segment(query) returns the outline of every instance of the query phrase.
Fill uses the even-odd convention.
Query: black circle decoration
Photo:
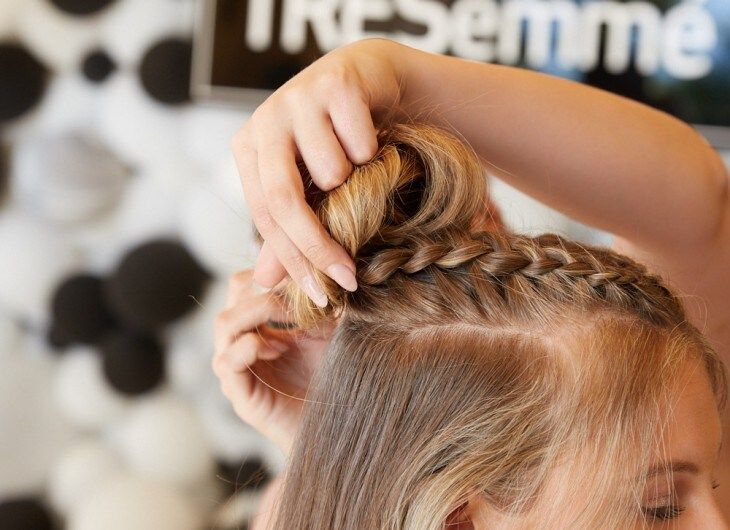
[[[155,339],[121,331],[108,334],[101,342],[100,349],[102,357],[103,371],[106,379],[114,389],[123,394],[130,395],[137,395],[145,393],[155,388],[164,378],[164,357],[162,347]]]
[[[145,53],[140,68],[140,76],[142,85],[149,95],[160,102],[168,104],[180,104],[190,100],[190,81],[192,50],[192,43],[188,40],[177,38],[168,38],[155,44]]]
[[[97,83],[102,82],[108,78],[111,73],[116,69],[116,65],[112,58],[102,49],[97,49],[89,53],[84,59],[82,63],[82,71],[85,77],[90,81]]]
[[[0,122],[12,120],[24,114],[38,104],[45,90],[47,74],[46,68],[23,46],[13,43],[0,43]]]
[[[18,498],[0,502],[0,528],[4,529],[21,530],[50,530],[54,528],[53,521],[48,511],[40,501],[32,498]]]
[[[103,279],[90,274],[79,274],[68,278],[59,285],[53,296],[51,306],[53,321],[49,339],[52,345],[62,347],[76,343],[85,344],[94,344],[113,326],[114,322],[105,302],[103,292]]]
[[[51,3],[61,10],[71,15],[82,16],[93,14],[102,10],[114,2],[116,0],[51,0]]]
[[[224,461],[217,461],[217,476],[224,484],[231,494],[245,490],[257,490],[266,486],[271,478],[270,474],[262,460],[256,457],[252,457],[241,462],[232,463]]]
[[[129,251],[106,283],[105,292],[107,302],[114,316],[129,328],[145,332],[152,332],[180,317],[195,307],[209,277],[207,273],[180,243],[169,240],[156,240],[144,244]]]
[[[62,350],[72,345],[74,341],[65,331],[65,330],[52,323],[48,331],[46,338],[49,345],[56,350]]]

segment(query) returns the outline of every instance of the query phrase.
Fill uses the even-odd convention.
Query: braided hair
[[[359,290],[350,294],[320,272],[316,278],[327,294],[331,304],[322,311],[292,284],[288,296],[299,323],[307,327],[328,316],[346,313],[349,318],[375,321],[382,312],[375,310],[383,304],[407,318],[425,323],[430,319],[475,317],[495,324],[518,318],[550,318],[549,312],[564,304],[590,311],[605,309],[630,313],[659,326],[676,326],[685,320],[682,304],[657,275],[650,274],[643,265],[610,250],[582,245],[551,233],[532,238],[500,230],[484,231],[472,221],[483,211],[487,200],[487,183],[475,154],[453,136],[431,125],[397,125],[380,132],[381,149],[370,163],[357,168],[345,184],[325,195],[308,183],[309,197],[319,218],[332,237],[349,251],[356,262]],[[549,306],[535,314],[538,305]]]
[[[303,331],[325,322],[337,325],[311,386],[272,528],[284,530],[443,530],[475,492],[512,521],[508,528],[630,528],[636,521],[643,484],[639,478],[654,458],[679,376],[692,364],[703,367],[721,407],[725,391],[724,373],[716,355],[686,318],[680,300],[661,279],[641,265],[610,250],[583,245],[552,234],[531,238],[485,227],[487,182],[477,156],[454,135],[429,125],[411,124],[390,126],[379,134],[380,148],[373,161],[357,168],[344,184],[324,194],[308,182],[305,188],[311,205],[329,234],[351,254],[357,266],[358,291],[347,292],[319,271],[315,277],[329,298],[329,306],[320,309],[292,281],[282,294]]]

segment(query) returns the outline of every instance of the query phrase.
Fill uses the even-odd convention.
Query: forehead
[[[676,383],[675,391],[668,406],[667,424],[665,434],[662,438],[665,454],[656,456],[663,460],[668,459],[695,462],[700,469],[711,472],[716,462],[722,434],[722,427],[716,399],[704,365],[698,359],[687,362]]]

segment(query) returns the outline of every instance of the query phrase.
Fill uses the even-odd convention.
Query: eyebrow
[[[664,462],[651,466],[645,475],[645,477],[651,477],[669,471],[675,473],[679,473],[683,472],[695,475],[699,474],[699,468],[694,462],[683,460]],[[724,439],[722,439],[718,445],[717,454],[718,460],[724,446]]]
[[[650,467],[646,475],[648,477],[654,476],[671,470],[674,473],[679,473],[683,472],[695,475],[699,474],[699,468],[695,463],[688,461],[669,461],[671,462],[661,463]]]

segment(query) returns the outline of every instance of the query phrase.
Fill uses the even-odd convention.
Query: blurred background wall
[[[213,318],[223,305],[228,275],[255,263],[249,220],[228,143],[265,92],[246,98],[209,98],[211,78],[191,85],[192,41],[222,28],[201,28],[201,6],[193,0],[0,0],[0,424],[0,530],[67,528],[74,530],[193,530],[205,528],[244,528],[263,484],[282,468],[282,455],[236,418],[220,391],[210,368]],[[606,236],[581,226],[495,181],[494,192],[508,223],[515,229],[533,232],[554,230],[587,240],[606,241]],[[235,53],[223,70],[238,88],[270,71],[270,89],[326,49],[311,51],[317,35],[307,34],[308,52],[297,55],[299,63],[263,51],[236,66]],[[220,7],[235,11],[248,2],[220,0]]]
[[[0,217],[0,530],[52,528],[190,530],[201,528],[243,528],[260,486],[280,466],[280,456],[236,417],[221,394],[210,368],[213,318],[223,305],[228,274],[253,264],[250,224],[228,145],[231,135],[245,120],[251,107],[218,108],[191,103],[189,85],[195,3],[191,0],[0,0],[0,126],[2,130],[2,199]]]

